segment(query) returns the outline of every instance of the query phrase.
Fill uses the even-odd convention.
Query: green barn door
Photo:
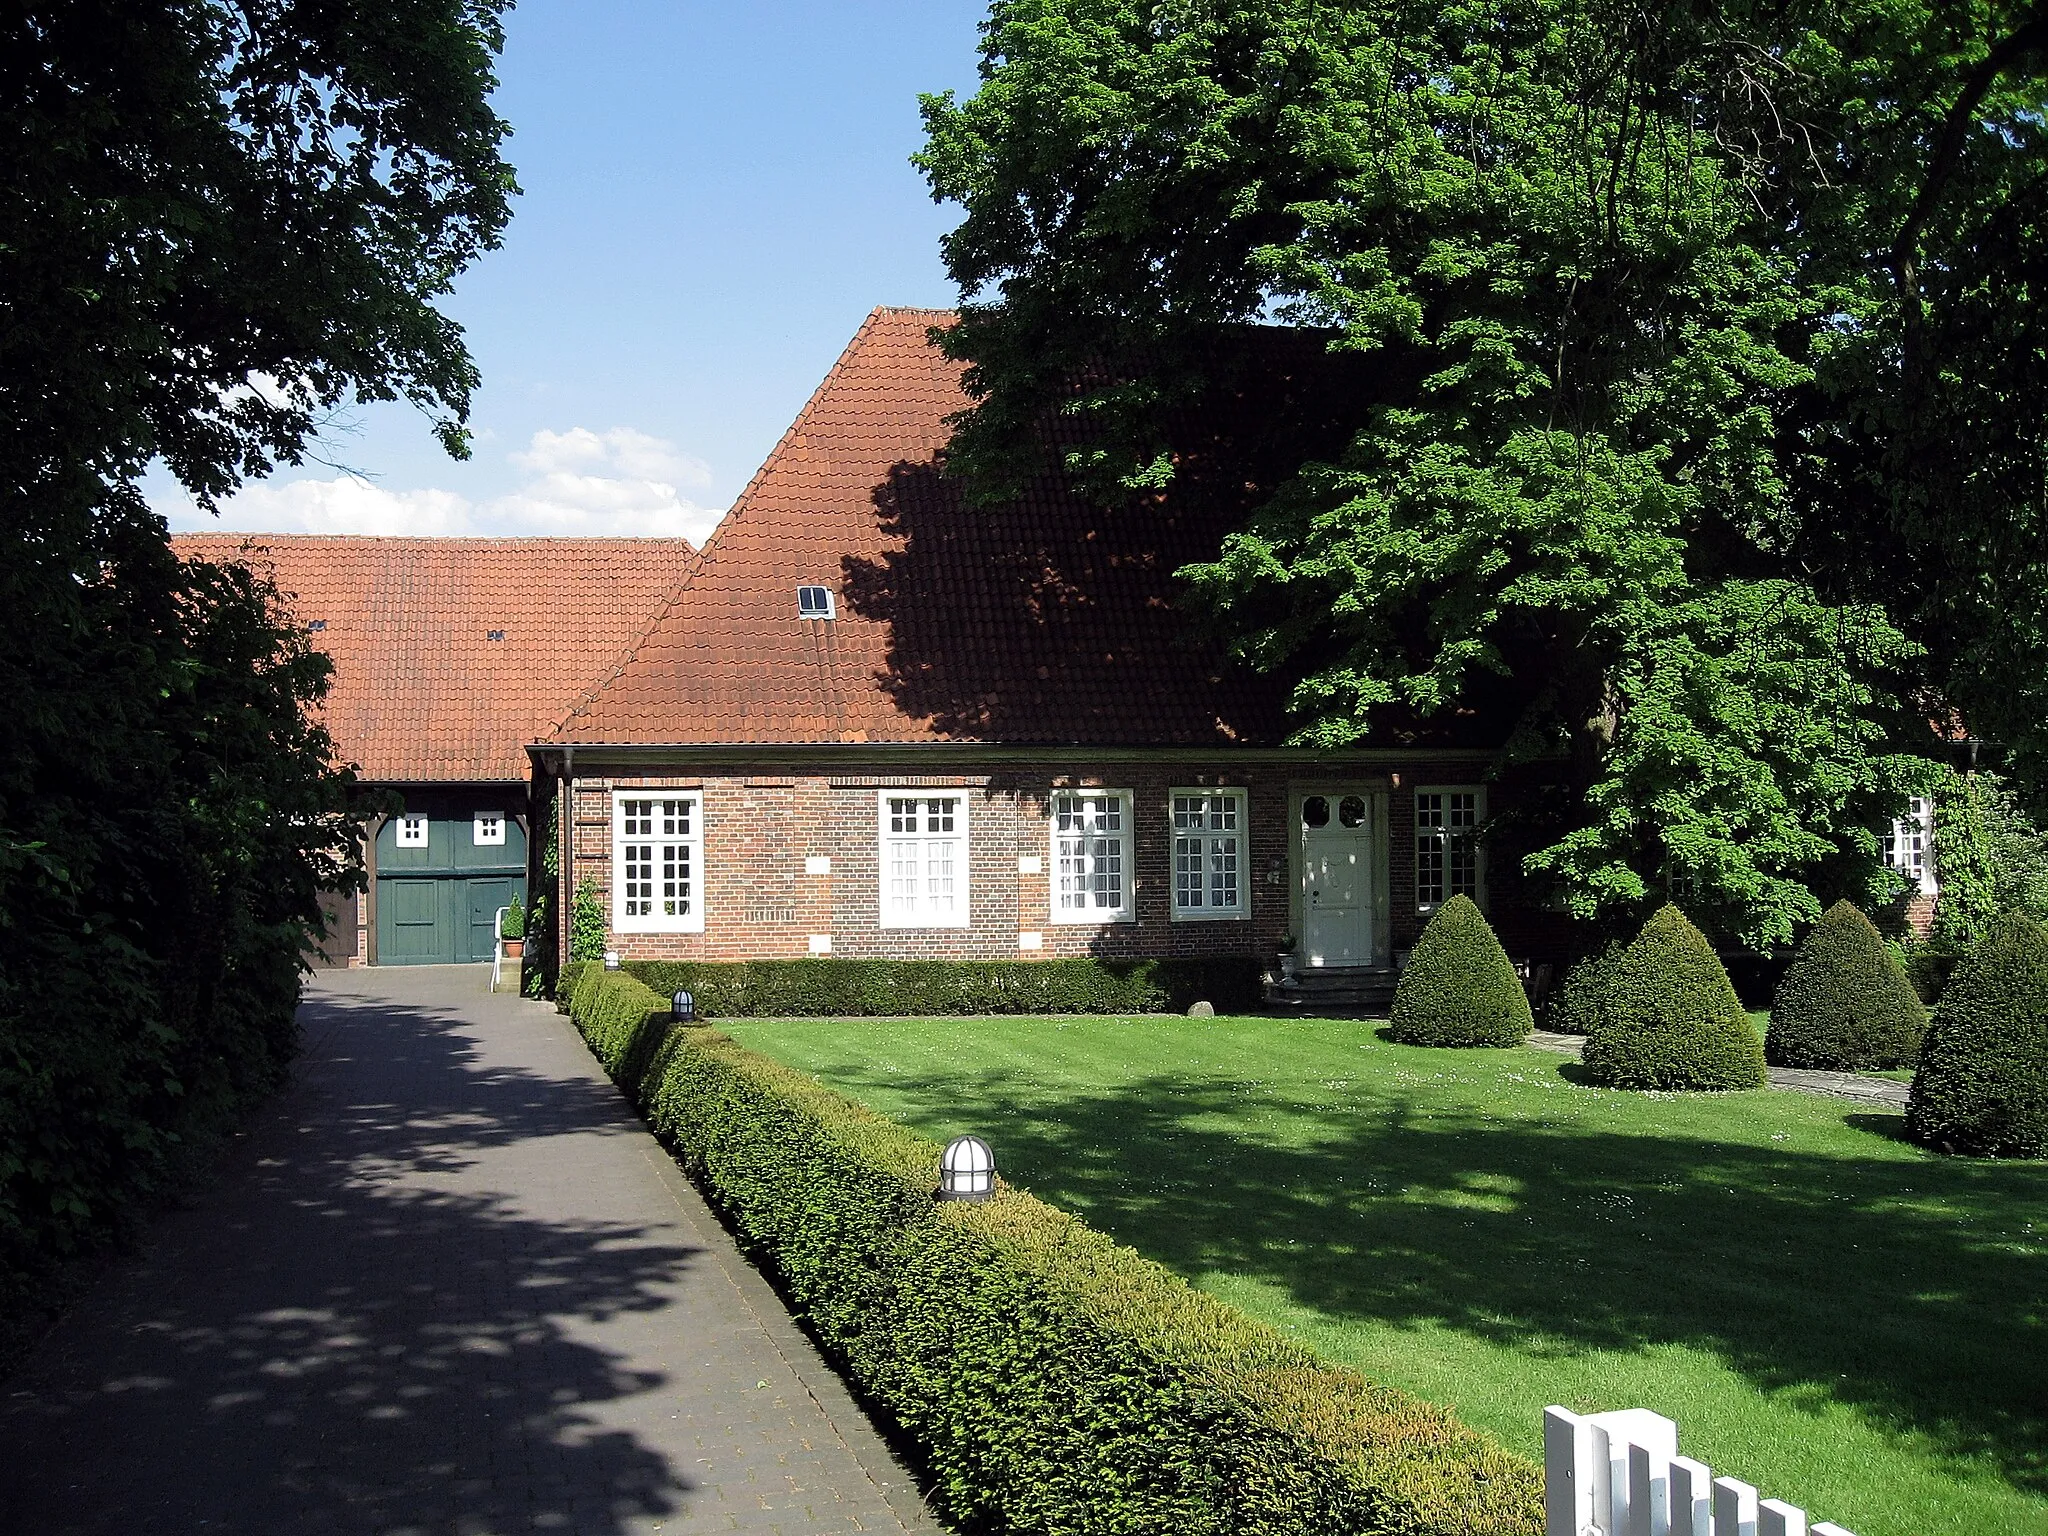
[[[455,959],[453,923],[448,921],[442,881],[434,879],[379,879],[380,961],[397,964],[446,963]]]
[[[494,926],[498,909],[510,904],[517,883],[509,879],[473,879],[466,881],[468,917],[464,938],[466,949],[462,959],[470,961],[493,959],[495,938]]]
[[[443,964],[488,961],[494,954],[496,912],[524,890],[525,831],[508,812],[503,791],[474,794],[453,790],[407,792],[404,810],[386,821],[377,835],[377,959],[380,964]]]

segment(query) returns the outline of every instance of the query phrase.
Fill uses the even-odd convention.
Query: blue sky
[[[955,213],[935,205],[907,157],[919,146],[918,92],[974,89],[977,29],[986,5],[972,0],[892,0],[884,5],[523,0],[510,15],[496,106],[514,129],[508,152],[523,188],[503,245],[463,277],[447,308],[464,326],[484,380],[474,404],[475,455],[465,464],[447,459],[416,412],[393,406],[363,410],[321,446],[329,464],[309,464],[246,490],[215,520],[195,510],[165,477],[147,487],[174,527],[276,532],[681,534],[702,541],[874,304],[950,305],[954,297],[936,246]]]

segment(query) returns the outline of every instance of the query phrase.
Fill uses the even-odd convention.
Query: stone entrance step
[[[1351,966],[1343,967],[1305,967],[1291,977],[1277,977],[1265,988],[1265,1001],[1270,1008],[1310,1015],[1349,1016],[1357,1015],[1384,1016],[1391,1006],[1398,974],[1391,966]]]

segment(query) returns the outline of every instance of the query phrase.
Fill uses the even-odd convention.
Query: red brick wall
[[[1305,772],[1298,767],[1192,770],[1182,767],[1125,768],[1085,775],[1054,767],[943,774],[748,772],[577,778],[574,820],[576,880],[593,879],[610,909],[613,789],[691,789],[703,792],[705,931],[700,934],[614,934],[609,942],[628,958],[796,958],[808,954],[811,935],[831,935],[831,954],[844,957],[1001,959],[1067,956],[1271,955],[1292,923],[1292,790],[1313,791],[1387,776]],[[970,927],[946,929],[883,929],[879,921],[877,802],[881,790],[961,788],[968,799]],[[1132,793],[1135,921],[1086,925],[1053,922],[1049,800],[1056,787],[1108,787]],[[1249,853],[1243,873],[1252,913],[1245,921],[1172,921],[1170,790],[1204,785],[1246,788],[1249,808]],[[1390,797],[1390,872],[1394,946],[1405,951],[1423,924],[1414,907],[1413,786],[1475,782],[1475,768],[1426,765],[1401,773]],[[1548,948],[1550,914],[1505,911],[1491,902],[1505,941],[1517,955]],[[829,856],[830,874],[806,874],[805,860]],[[1020,949],[1019,934],[1040,934],[1040,949]],[[1020,872],[1019,859],[1038,858],[1038,872]]]
[[[1927,894],[1914,894],[1908,898],[1905,911],[1906,921],[1911,930],[1921,939],[1925,939],[1932,930],[1938,897]]]
[[[929,775],[744,773],[577,779],[575,876],[594,880],[610,906],[612,790],[623,787],[700,789],[704,797],[705,932],[698,934],[613,934],[612,945],[630,958],[801,958],[813,934],[831,934],[833,955],[854,957],[1011,959],[1077,955],[1118,957],[1270,953],[1288,927],[1285,778],[1150,770],[1091,775],[1008,771]],[[877,813],[881,790],[960,787],[968,800],[970,925],[964,929],[885,929],[880,926]],[[1135,921],[1100,924],[1055,923],[1052,919],[1049,800],[1054,788],[1072,785],[1124,789],[1132,792]],[[1239,921],[1171,922],[1171,862],[1168,799],[1171,789],[1204,783],[1247,787],[1250,818],[1247,884],[1253,914]],[[830,874],[805,874],[809,856],[830,857]],[[1041,934],[1041,949],[1019,949],[1019,933]],[[1025,856],[1041,861],[1036,873],[1019,871]]]

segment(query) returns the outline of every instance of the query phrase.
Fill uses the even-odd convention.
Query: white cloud
[[[709,466],[704,461],[679,453],[669,441],[625,427],[614,428],[602,434],[580,427],[559,433],[543,429],[535,433],[527,449],[508,456],[512,464],[540,476],[608,467],[631,479],[698,486],[708,485],[712,479]]]
[[[389,490],[355,476],[250,485],[225,504],[218,520],[185,507],[167,509],[174,527],[280,533],[472,535],[682,536],[701,546],[723,513],[682,496],[679,486],[701,487],[711,482],[709,467],[662,439],[624,427],[600,433],[579,426],[564,432],[537,431],[526,448],[507,456],[529,478],[511,494],[480,500],[442,489]]]

